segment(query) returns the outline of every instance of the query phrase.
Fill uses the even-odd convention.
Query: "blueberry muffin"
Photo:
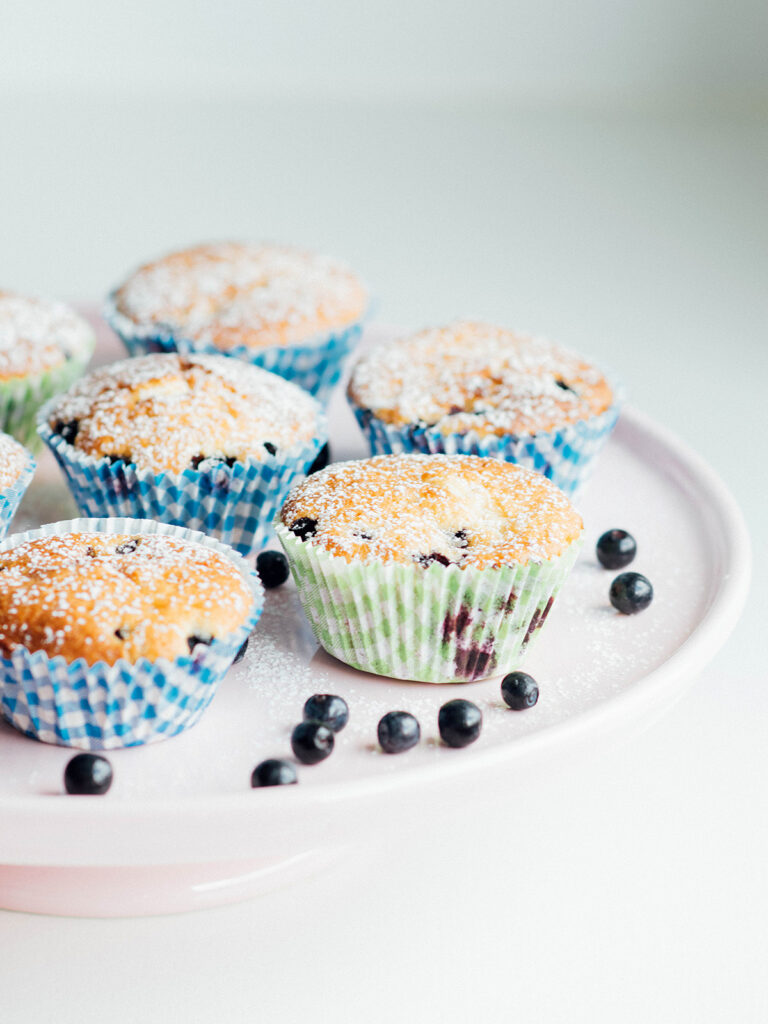
[[[91,326],[66,305],[0,290],[0,430],[11,433],[26,445],[36,445],[35,416],[40,405],[54,394],[70,385],[83,371],[93,352],[95,337]]]
[[[3,537],[34,474],[35,462],[31,455],[18,441],[6,434],[0,434],[0,540]]]
[[[219,356],[168,353],[129,359],[97,370],[41,411],[40,432],[62,465],[79,508],[85,515],[133,515],[206,530],[245,553],[268,542],[271,521],[295,477],[307,471],[327,437],[324,417],[318,405],[307,393],[272,373]]]
[[[347,394],[374,453],[406,451],[457,452],[494,456],[537,469],[570,493],[583,483],[596,453],[616,420],[618,396],[602,372],[583,358],[548,341],[487,324],[463,321],[444,327],[427,330],[379,346],[362,357],[353,369]]]
[[[278,534],[291,563],[302,603],[320,645],[340,660],[367,671],[402,678],[442,682],[472,680],[514,668],[548,617],[556,594],[575,561],[583,530],[582,520],[564,494],[542,475],[500,460],[472,456],[407,454],[334,464],[295,487],[282,509]]]
[[[227,242],[202,245],[176,252],[138,268],[110,297],[106,316],[132,353],[149,350],[222,351],[279,373],[316,393],[329,385],[329,375],[340,369],[342,360],[357,335],[368,304],[368,291],[351,269],[333,259],[286,246]]]

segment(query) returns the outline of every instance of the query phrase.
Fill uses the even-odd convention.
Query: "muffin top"
[[[348,560],[414,563],[427,567],[434,563],[482,568],[542,561],[559,556],[583,531],[582,519],[562,492],[545,477],[517,465],[475,455],[382,455],[369,459],[335,464],[309,477],[292,490],[281,513],[282,524],[300,538]]]
[[[611,389],[601,372],[577,356],[544,339],[531,337],[488,324],[463,321],[445,327],[430,329],[379,346],[361,358],[352,372],[348,395],[359,406],[372,411],[379,420],[395,425],[418,424],[434,426],[444,433],[464,433],[471,430],[483,435],[527,435],[556,429],[606,410],[614,400]]]
[[[0,432],[0,494],[14,485],[23,471],[30,461],[30,457],[26,450],[18,441],[6,434]]]
[[[179,473],[189,468],[206,470],[213,462],[266,461],[282,451],[304,447],[319,431],[320,408],[308,393],[275,374],[225,356],[202,355],[184,356],[172,353],[148,355],[111,364],[81,379],[53,406],[48,419],[49,426],[80,453],[97,458],[121,459],[141,469]]]
[[[142,331],[156,327],[195,342],[212,345],[223,350],[244,346],[251,349],[296,343],[333,328],[345,327],[361,317],[368,303],[367,291],[359,279],[343,264],[332,259],[290,247],[229,242],[203,245],[170,254],[136,270],[115,294],[115,310]]]
[[[89,324],[63,303],[46,301],[0,290],[0,381],[40,373],[60,365],[70,358],[88,359],[93,346],[94,334]]]
[[[190,653],[196,642],[208,642],[236,631],[248,618],[254,599],[238,568],[221,554],[195,542],[162,535],[109,535],[95,532],[54,535],[28,541],[0,555],[0,651],[9,654],[16,645],[72,660],[82,657],[89,662],[165,658],[171,659]]]

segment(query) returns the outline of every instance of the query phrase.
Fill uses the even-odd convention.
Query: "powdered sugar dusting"
[[[5,489],[12,486],[16,481],[29,461],[29,457],[23,446],[13,438],[5,434],[0,433],[0,493]]]
[[[58,365],[70,358],[86,359],[93,345],[93,332],[89,324],[63,303],[22,296],[14,293],[0,291],[0,379],[37,373]]]

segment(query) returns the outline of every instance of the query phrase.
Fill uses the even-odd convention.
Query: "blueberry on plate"
[[[447,746],[457,748],[465,747],[475,741],[479,736],[482,725],[482,711],[473,703],[464,699],[456,699],[449,701],[440,708],[438,718],[438,727],[441,738]]]
[[[645,609],[651,603],[653,596],[653,586],[645,576],[635,572],[628,572],[619,575],[612,582],[609,593],[610,601],[614,608],[623,614],[635,614]]]
[[[256,563],[257,572],[265,589],[275,588],[285,583],[289,576],[289,566],[287,558],[281,551],[263,551],[257,556]]]
[[[504,700],[509,707],[514,710],[524,710],[534,706],[537,702],[539,695],[539,688],[533,677],[521,671],[516,671],[506,675],[503,679],[501,685],[501,693]]]
[[[420,739],[420,728],[418,720],[410,713],[403,711],[393,711],[386,714],[378,723],[377,732],[379,743],[385,753],[397,754],[408,750],[417,745]]]
[[[296,784],[298,780],[295,766],[291,762],[274,758],[263,761],[254,768],[251,777],[251,787],[254,788],[292,784]]]
[[[110,762],[104,757],[89,753],[81,753],[74,756],[66,765],[64,773],[64,785],[67,793],[75,795],[102,795],[108,791],[113,781],[113,772]]]
[[[291,744],[294,755],[300,762],[310,765],[318,763],[328,757],[334,749],[334,732],[321,722],[310,720],[300,722],[294,729],[291,736]]]
[[[605,569],[618,569],[623,568],[632,562],[636,555],[637,547],[634,537],[626,531],[621,529],[612,529],[602,534],[596,544],[596,554],[599,562]]]
[[[307,699],[303,708],[303,717],[305,721],[312,720],[319,722],[325,725],[335,733],[339,732],[346,726],[349,716],[349,709],[345,700],[339,696],[330,694],[316,694]]]

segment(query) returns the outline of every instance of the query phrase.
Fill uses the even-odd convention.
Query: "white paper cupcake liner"
[[[520,566],[482,569],[433,564],[427,568],[391,562],[351,563],[315,544],[301,540],[280,523],[275,530],[289,560],[303,608],[319,644],[338,660],[364,671],[395,678],[437,683],[462,682],[508,672],[516,668],[543,626],[557,594],[575,562],[581,542],[576,540],[560,558]]]
[[[292,484],[308,470],[327,438],[326,418],[318,407],[316,436],[309,442],[268,455],[263,461],[249,460],[229,466],[223,463],[212,464],[210,468],[188,469],[180,473],[154,473],[150,470],[141,470],[120,460],[111,464],[108,458],[97,459],[81,453],[50,428],[48,420],[56,403],[54,399],[41,409],[38,418],[38,431],[60,464],[79,511],[86,516],[128,516],[140,519],[151,519],[205,532],[230,545],[241,554],[258,551],[274,540],[273,520]]]
[[[198,532],[151,521],[122,518],[66,520],[10,537],[0,544],[0,553],[39,537],[76,532],[99,532],[107,534],[159,534],[194,541],[219,553],[236,565],[254,598],[249,617],[238,630],[209,644],[198,643],[189,656],[151,661],[144,657],[132,663],[121,659],[111,666],[102,661],[90,665],[82,658],[70,663],[62,656],[49,657],[45,652],[16,648],[9,657],[0,658],[0,713],[14,728],[40,741],[86,750],[106,750],[149,743],[174,736],[194,724],[211,701],[224,675],[261,615],[264,593],[256,573],[232,549]]]
[[[22,499],[34,475],[37,463],[31,454],[27,451],[27,462],[15,482],[0,493],[0,541],[4,538]]]
[[[398,426],[379,420],[371,410],[360,408],[348,395],[348,399],[373,455],[418,452],[429,454],[467,454],[491,457],[518,464],[543,474],[572,498],[582,490],[594,467],[596,458],[614,428],[622,403],[621,393],[614,390],[616,402],[601,414],[582,420],[558,430],[518,437],[511,435],[486,435],[473,431],[462,433],[444,433],[436,427],[414,424]]]
[[[139,326],[116,309],[114,292],[108,297],[102,315],[122,341],[131,356],[160,352],[178,352],[184,354],[203,354],[226,355],[275,373],[308,391],[322,403],[327,403],[331,392],[341,376],[347,358],[360,338],[367,312],[358,320],[344,328],[327,331],[298,343],[254,349],[243,345],[223,350],[211,344],[182,338],[159,325]]]

